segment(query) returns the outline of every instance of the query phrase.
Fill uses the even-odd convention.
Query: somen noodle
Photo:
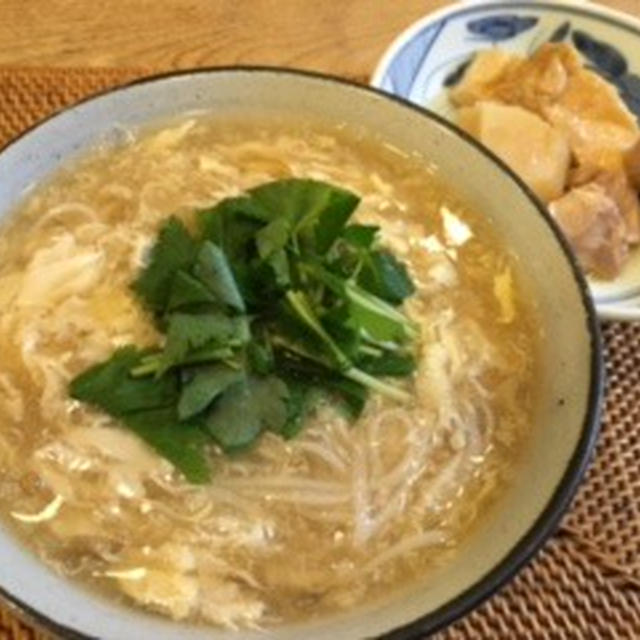
[[[97,149],[31,193],[1,231],[0,252],[0,511],[24,541],[57,571],[93,587],[177,619],[191,619],[229,627],[259,627],[329,613],[381,597],[398,587],[429,575],[429,569],[450,561],[462,539],[508,483],[529,430],[536,356],[535,316],[518,273],[518,266],[487,221],[461,201],[424,158],[409,157],[374,137],[321,124],[267,121],[221,122],[199,115],[134,135],[125,145]],[[171,213],[193,225],[193,211],[268,181],[291,176],[329,181],[361,195],[357,221],[380,226],[383,243],[406,263],[418,291],[403,306],[420,331],[417,372],[404,384],[412,399],[405,403],[374,395],[354,424],[328,400],[320,398],[300,435],[290,441],[267,433],[251,451],[228,457],[212,447],[213,477],[207,485],[191,485],[168,463],[110,417],[68,397],[69,380],[125,343],[153,345],[160,336],[129,288],[159,228]]]

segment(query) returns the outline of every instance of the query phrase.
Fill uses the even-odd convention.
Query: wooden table
[[[381,54],[396,34],[417,18],[436,8],[449,4],[449,0],[96,0],[0,0],[0,66],[149,67],[167,69],[238,63],[284,65],[361,77],[370,74]],[[640,0],[598,0],[603,4],[640,15]]]

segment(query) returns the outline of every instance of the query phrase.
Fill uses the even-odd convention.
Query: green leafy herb
[[[245,312],[245,304],[225,254],[216,244],[206,240],[198,253],[194,267],[194,273],[199,279],[214,295],[220,303],[225,304],[240,312]]]
[[[213,400],[221,394],[225,389],[243,378],[243,372],[223,364],[214,364],[199,368],[189,376],[183,386],[178,404],[178,415],[181,421],[189,418],[201,412],[209,406]]]
[[[253,189],[250,193],[253,199],[265,210],[271,214],[273,220],[259,234],[258,240],[261,256],[268,255],[275,250],[284,248],[293,235],[298,245],[302,241],[306,241],[309,249],[323,255],[329,250],[358,204],[360,199],[352,193],[324,182],[312,180],[289,179],[269,183]]]
[[[286,298],[292,309],[301,321],[320,341],[325,346],[327,353],[335,362],[338,369],[342,370],[349,366],[349,360],[339,347],[320,321],[316,316],[312,305],[306,295],[301,291],[292,291],[287,291]]]
[[[205,451],[205,446],[210,440],[198,422],[180,421],[176,413],[175,406],[152,410],[129,414],[122,419],[125,425],[181,471],[189,482],[200,484],[208,482],[211,476],[209,465]]]
[[[360,249],[368,249],[372,246],[379,231],[379,227],[371,225],[352,224],[345,228],[342,234],[342,238],[349,244],[354,247]]]
[[[140,363],[144,353],[133,347],[126,347],[116,351],[110,359],[87,370],[72,381],[69,391],[72,397],[98,406],[114,416],[120,417],[132,412],[170,406],[175,402],[178,392],[176,376],[165,376],[159,379],[151,378],[134,378],[129,372]]]
[[[178,393],[177,379],[173,374],[159,378],[133,378],[129,371],[140,362],[143,353],[130,346],[118,351],[106,362],[91,368],[73,380],[70,387],[70,393],[73,398],[98,406],[113,416],[118,418],[128,427],[181,470],[188,480],[195,483],[205,482],[210,478],[204,451],[207,438],[197,424],[179,423],[175,405]]]
[[[146,305],[155,312],[162,312],[166,306],[171,292],[172,282],[177,272],[190,267],[194,261],[198,246],[182,222],[174,218],[170,218],[160,231],[159,238],[152,251],[150,260],[148,265],[133,284],[134,290]]]
[[[287,413],[286,420],[279,426],[272,426],[271,430],[288,440],[296,436],[301,431],[312,398],[318,390],[308,382],[303,382],[292,378],[287,381],[288,395],[286,406]]]
[[[358,280],[359,285],[366,289],[371,293],[393,304],[399,304],[406,298],[414,293],[414,286],[404,265],[398,261],[394,255],[386,251],[371,251],[367,257],[360,272]]]
[[[318,396],[340,399],[350,417],[360,415],[372,390],[403,402],[409,394],[392,379],[407,376],[415,370],[413,351],[417,330],[397,306],[414,290],[405,266],[377,244],[378,227],[348,223],[360,200],[355,194],[322,181],[288,179],[262,185],[237,198],[228,198],[197,214],[197,234],[191,234],[183,223],[171,217],[160,231],[148,263],[132,286],[165,336],[164,345],[142,351],[132,346],[116,351],[110,359],[85,371],[72,381],[69,391],[74,398],[94,405],[115,417],[177,467],[190,482],[205,482],[209,477],[207,443],[215,443],[226,453],[250,447],[266,429],[290,439],[298,433]]]
[[[202,281],[182,270],[178,270],[173,278],[167,305],[167,310],[172,311],[186,307],[192,307],[196,305],[204,305],[216,302],[216,297],[213,292],[204,285]]]
[[[317,388],[336,392],[344,404],[349,414],[353,417],[357,417],[364,408],[367,397],[367,388],[358,382],[341,376],[336,376],[334,370],[317,360],[302,353],[280,348],[276,353],[276,369],[284,379],[291,380],[300,385],[304,385],[311,389]]]
[[[348,306],[350,320],[346,321],[356,328],[360,328],[376,340],[385,341],[402,340],[406,338],[414,338],[416,332],[409,320],[403,314],[383,300],[363,289],[352,281],[336,276],[317,263],[304,263],[300,266],[305,272],[316,278],[327,287]]]
[[[289,390],[283,381],[274,376],[260,377],[250,376],[232,385],[222,396],[206,419],[206,428],[225,451],[234,451],[250,445],[264,429],[268,429],[278,432],[286,422],[288,417],[287,402]]]
[[[416,365],[415,358],[410,354],[402,354],[389,352],[385,352],[377,356],[367,355],[358,361],[358,367],[370,375],[379,376],[403,377],[409,375],[415,371]]]
[[[265,375],[274,371],[274,358],[272,344],[264,337],[256,336],[247,346],[247,357],[252,371],[257,374]]]
[[[206,348],[210,354],[214,352],[220,353],[219,349],[226,349],[246,344],[250,338],[249,327],[247,318],[243,316],[229,316],[221,312],[215,312],[194,314],[176,313],[172,314],[169,319],[166,343],[162,356],[158,362],[158,368],[154,373],[161,375],[170,368],[180,365],[189,364],[191,355],[199,353],[201,349]]]

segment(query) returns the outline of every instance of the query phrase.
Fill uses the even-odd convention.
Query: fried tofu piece
[[[574,188],[560,198],[549,205],[550,212],[563,231],[584,269],[607,280],[618,275],[628,255],[628,245],[626,239],[626,226],[622,215],[615,201],[609,196],[601,185],[593,182],[586,185]]]
[[[500,73],[494,74],[483,86],[483,98],[521,106],[538,114],[567,136],[571,149],[579,163],[597,164],[600,158],[610,151],[625,153],[635,145],[640,136],[640,132],[635,118],[621,99],[615,87],[594,72],[585,68],[576,50],[568,44],[544,44],[530,59],[514,65],[505,65]]]
[[[483,52],[476,57],[459,87],[451,91],[452,102],[465,106],[459,111],[460,125],[494,151],[516,171],[550,207],[586,269],[603,277],[612,278],[618,274],[632,244],[640,242],[640,207],[637,191],[640,187],[640,131],[635,117],[621,99],[616,88],[594,72],[586,68],[577,51],[568,44],[546,43],[528,59],[497,51]],[[568,166],[572,159],[577,167],[568,174]],[[568,180],[570,191],[562,196]]]
[[[505,105],[493,102],[478,102],[473,106],[459,109],[459,125],[488,147],[509,165],[534,191],[545,203],[561,196],[565,187],[570,160],[570,152],[565,136],[554,129],[537,115],[517,106]]]
[[[640,138],[624,155],[623,159],[625,171],[628,177],[630,183],[635,190],[640,190]]]
[[[508,68],[499,76],[494,79],[489,90],[492,99],[509,104],[518,105],[544,116],[544,109],[549,105],[559,100],[567,89],[572,75],[578,73],[582,68],[582,63],[575,49],[566,45],[547,45],[542,46],[531,58],[523,60],[519,65]]]
[[[612,151],[624,154],[637,143],[640,133],[635,118],[623,103],[615,88],[594,73],[584,70],[571,78],[566,89],[559,100],[544,107],[543,115],[548,122],[567,134],[571,148],[578,162],[597,164]]]
[[[451,90],[449,96],[452,102],[458,106],[470,106],[479,101],[491,99],[493,92],[493,83],[505,74],[509,68],[516,67],[522,64],[523,58],[500,49],[492,48],[478,53],[467,69],[460,83]]]

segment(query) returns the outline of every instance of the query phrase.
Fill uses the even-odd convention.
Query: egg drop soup
[[[386,597],[450,562],[473,527],[507,487],[531,428],[537,355],[535,315],[514,258],[482,215],[456,197],[453,176],[439,176],[428,158],[410,157],[368,134],[322,124],[261,120],[223,122],[201,114],[123,136],[122,142],[98,147],[28,193],[0,231],[0,514],[19,538],[55,571],[104,594],[173,618],[232,628],[260,628],[333,613]],[[193,485],[169,462],[111,416],[69,396],[69,381],[125,344],[153,345],[163,338],[131,288],[163,223],[173,214],[192,229],[195,212],[269,181],[292,177],[328,181],[361,197],[354,221],[379,227],[381,244],[405,264],[416,290],[401,306],[417,329],[415,372],[393,383],[408,393],[403,401],[372,392],[360,416],[354,421],[328,396],[318,396],[298,436],[288,440],[267,431],[254,448],[228,455],[211,443],[206,451],[213,472],[209,482]]]

